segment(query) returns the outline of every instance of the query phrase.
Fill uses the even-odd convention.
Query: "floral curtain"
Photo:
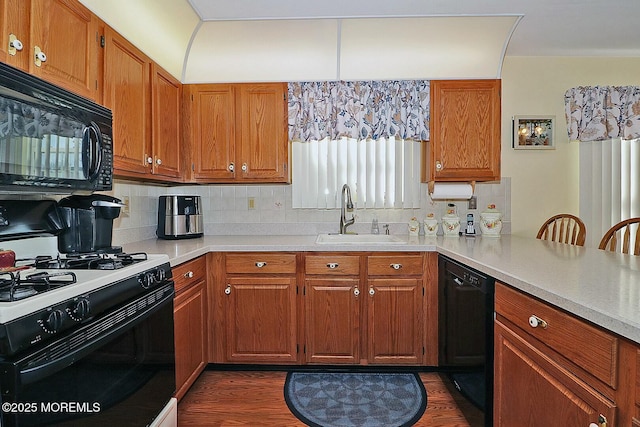
[[[613,138],[632,139],[640,137],[640,86],[587,86],[569,89],[565,94],[565,111],[568,127],[569,140],[590,141],[608,140]]]
[[[395,137],[412,140],[429,140],[429,115],[430,85],[428,80],[416,81],[355,81],[303,82],[289,83],[289,140],[294,141],[303,141],[320,140],[327,138],[334,140],[343,137],[355,138],[359,140]]]

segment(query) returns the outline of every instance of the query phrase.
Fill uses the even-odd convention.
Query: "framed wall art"
[[[513,149],[555,149],[554,136],[554,128],[555,116],[518,115],[513,117]]]

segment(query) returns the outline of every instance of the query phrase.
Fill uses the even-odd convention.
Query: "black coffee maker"
[[[63,199],[58,203],[61,215],[67,228],[58,236],[58,250],[62,253],[88,253],[93,252],[116,253],[121,252],[121,247],[112,247],[113,220],[119,216],[121,208],[123,205],[119,199],[105,195],[94,194],[87,196],[74,195]]]

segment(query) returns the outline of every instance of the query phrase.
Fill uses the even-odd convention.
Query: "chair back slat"
[[[569,214],[559,214],[548,219],[541,227],[537,235],[538,239],[548,240],[561,243],[583,246],[586,239],[586,227],[582,221],[576,216]]]
[[[620,251],[625,254],[640,255],[640,217],[635,218],[631,218],[620,222],[611,227],[604,235],[598,248],[614,252],[618,250],[618,241],[620,241]]]

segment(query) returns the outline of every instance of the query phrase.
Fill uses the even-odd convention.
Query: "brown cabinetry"
[[[636,353],[636,379],[635,384],[636,382],[635,389],[635,416],[633,420],[633,426],[640,426],[640,347]]]
[[[190,175],[191,180],[197,182],[261,182],[280,183],[289,181],[286,87],[284,82],[283,83],[212,84],[187,85],[185,91],[186,131],[190,145],[191,160]]]
[[[180,120],[181,84],[163,69],[155,64],[141,51],[108,26],[105,31],[105,50],[104,104],[113,111],[114,155],[114,173],[118,176],[143,179],[176,181],[180,174],[180,155],[181,127]]]
[[[181,399],[203,370],[208,362],[207,351],[207,343],[208,335],[207,331],[206,264],[206,257],[201,257],[173,268],[173,275],[175,283],[176,295],[174,303],[174,335],[176,359],[176,398]]]
[[[627,373],[636,371],[634,356],[637,351],[637,346],[595,326],[499,283],[496,283],[495,306],[496,313],[495,332],[494,426],[520,425],[523,420],[535,420],[535,425],[606,425],[629,425],[633,423],[633,403],[629,397],[636,386]]]
[[[77,0],[5,0],[0,3],[2,18],[2,47],[0,53],[0,59],[14,66],[88,98],[99,101],[102,57],[101,43],[102,27],[101,21]]]
[[[431,105],[430,140],[424,144],[422,175],[422,181],[491,181],[500,179],[501,119],[501,80],[433,80],[431,84]]]
[[[421,364],[423,360],[424,345],[423,320],[424,305],[423,254],[389,254],[381,255],[351,254],[306,255],[305,265],[306,360],[310,363],[336,363],[357,364],[361,362],[375,364]]]
[[[224,346],[224,361],[235,363],[295,363],[297,359],[297,320],[296,254],[290,253],[223,253],[224,276],[216,291],[216,298],[222,299]]]

